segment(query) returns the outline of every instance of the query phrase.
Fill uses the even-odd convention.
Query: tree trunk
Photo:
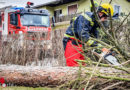
[[[78,67],[47,67],[31,66],[27,66],[11,65],[12,66],[6,65],[0,65],[0,77],[3,77],[5,79],[6,83],[10,83],[15,85],[24,86],[30,86],[34,87],[39,86],[57,86],[66,83],[68,81],[70,81],[76,79],[78,77],[79,69]],[[102,73],[102,75],[106,76],[110,75],[109,76],[113,77],[113,74],[115,77],[115,75],[121,78],[130,78],[130,77],[126,72],[112,68],[98,67],[100,68],[97,68],[96,72]],[[82,68],[81,75],[82,76],[87,76],[85,75],[90,74],[93,69],[93,67],[85,67],[87,68]],[[95,74],[96,76],[95,75],[96,79],[98,76],[99,75]],[[101,76],[100,74],[99,76]]]

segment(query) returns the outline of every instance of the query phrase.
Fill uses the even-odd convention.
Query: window
[[[69,6],[68,7],[68,15],[75,14],[77,11],[77,4]]]
[[[55,17],[59,17],[60,14],[62,14],[62,10],[61,9],[59,10],[54,11],[54,15]]]
[[[54,12],[54,16],[57,23],[59,20],[60,15],[62,15],[62,10],[60,8],[59,10],[55,10]]]
[[[23,14],[25,15],[21,15],[21,24],[24,26],[40,26],[49,27],[50,23],[49,20],[49,16],[40,15],[30,14]]]
[[[17,14],[13,13],[11,14],[10,15],[10,24],[15,25],[19,24],[18,23],[18,19]]]
[[[116,14],[120,15],[120,6],[118,5],[114,5],[114,14]]]

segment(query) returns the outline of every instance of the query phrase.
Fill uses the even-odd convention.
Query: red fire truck
[[[51,27],[49,17],[49,12],[47,10],[43,9],[34,9],[29,7],[29,4],[27,8],[19,7],[13,7],[11,6],[3,8],[0,9],[0,36],[3,36],[15,34],[21,34],[25,33],[29,35],[30,34],[35,33],[33,32],[38,32],[43,33],[43,35],[44,37],[46,33],[47,34],[46,36],[46,40],[49,40],[50,39],[50,35]]]

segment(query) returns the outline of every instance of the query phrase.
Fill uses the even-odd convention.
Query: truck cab
[[[39,10],[41,9],[26,8],[20,7],[6,7],[8,8],[4,8],[0,10],[0,35],[4,35],[21,34],[25,34],[23,33],[27,34],[27,36],[37,32],[41,34],[42,34],[42,39],[47,40],[51,39],[50,38],[50,34],[51,28],[49,17],[49,12],[47,10],[43,9]]]

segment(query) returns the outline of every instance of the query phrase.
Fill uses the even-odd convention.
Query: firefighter
[[[99,26],[97,22],[93,13],[94,12],[87,12],[85,13],[84,13],[77,17],[76,20],[72,21],[74,22],[70,24],[70,25],[66,31],[66,32],[63,39],[63,44],[65,52],[64,54],[66,59],[66,65],[69,66],[79,66],[77,62],[74,60],[78,59],[83,60],[85,59],[83,55],[84,51],[83,52],[84,44],[86,44],[90,46],[95,46],[95,45],[97,46],[96,42],[90,39],[91,37],[98,38],[98,33],[97,29]],[[109,15],[109,10],[111,14],[112,17],[113,15],[113,11],[114,13],[112,6],[109,4],[105,3],[101,5],[98,8],[97,13],[99,17],[102,22],[106,20]]]

